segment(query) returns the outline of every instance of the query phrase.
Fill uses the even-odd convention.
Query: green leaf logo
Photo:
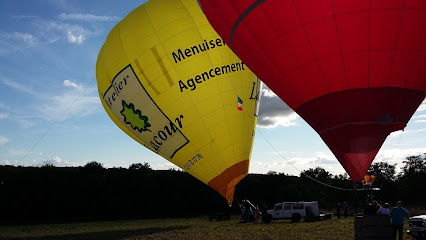
[[[144,131],[151,131],[151,130],[147,128],[151,126],[152,125],[148,122],[148,118],[147,116],[143,116],[141,111],[140,110],[136,110],[134,109],[134,105],[132,103],[128,104],[123,100],[122,99],[122,104],[123,108],[120,112],[124,117],[124,121],[126,124],[130,124],[130,125],[133,129],[138,131],[141,133]]]

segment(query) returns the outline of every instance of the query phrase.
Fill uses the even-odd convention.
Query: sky
[[[148,163],[154,169],[164,169],[177,168],[173,164],[143,147],[120,130],[110,119],[102,107],[97,91],[95,66],[98,53],[110,30],[132,10],[145,2],[133,0],[120,1],[110,0],[95,0],[91,1],[75,0],[0,0],[0,165],[42,166],[46,164],[52,164],[56,166],[81,166],[92,160],[101,163],[106,167],[127,167],[134,163]],[[250,173],[265,173],[272,171],[299,176],[301,170],[317,167],[321,167],[333,174],[343,174],[344,170],[316,132],[269,89],[265,88],[262,93],[258,126],[253,147],[250,169]],[[392,133],[387,139],[377,156],[375,162],[384,161],[401,168],[404,157],[426,153],[426,102],[423,103],[408,124],[405,130]]]

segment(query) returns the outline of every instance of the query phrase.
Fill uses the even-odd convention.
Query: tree
[[[402,162],[405,164],[401,169],[402,171],[399,176],[405,178],[414,176],[425,175],[426,173],[426,153],[423,157],[420,155],[407,157],[405,161]]]
[[[100,170],[104,169],[103,166],[103,164],[101,163],[99,163],[95,161],[91,161],[91,162],[86,163],[84,167],[90,169],[96,170]]]
[[[308,176],[320,181],[326,181],[326,180],[331,178],[332,174],[320,167],[316,167],[315,169],[311,168],[307,170],[301,172],[300,177],[304,177]]]
[[[350,179],[347,173],[343,173],[343,174],[336,175],[335,174],[334,179],[339,180],[350,180]]]
[[[374,175],[376,177],[376,181],[382,182],[391,182],[395,181],[395,172],[396,164],[392,165],[387,163],[388,162],[376,162],[371,165],[368,171],[369,176],[370,175]]]
[[[56,167],[52,164],[47,163],[41,166],[41,167],[45,168],[49,168],[50,167],[51,168]]]
[[[399,174],[398,189],[399,195],[405,197],[406,202],[416,202],[421,206],[426,206],[426,185],[424,184],[426,181],[426,156],[418,155],[416,156],[411,156],[407,157],[405,161],[403,161],[404,165],[401,169],[401,173]]]
[[[275,171],[274,171],[271,170],[267,172],[267,175],[277,175],[279,174]]]
[[[152,169],[148,163],[144,162],[143,164],[141,163],[135,163],[130,165],[129,168],[131,170],[143,171],[147,171],[152,170]]]

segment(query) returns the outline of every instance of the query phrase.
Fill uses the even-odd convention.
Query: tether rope
[[[23,157],[20,161],[21,162],[26,158],[29,153],[33,151],[33,150],[39,143],[53,128],[63,117],[71,108],[74,104],[85,92],[92,84],[94,82],[95,78],[94,78],[80,94],[68,107],[59,117],[56,121],[51,124],[50,126],[32,146],[29,150]]]
[[[354,189],[349,189],[337,187],[320,181],[306,174],[302,171],[300,170],[284,157],[270,142],[264,135],[260,129],[261,128],[257,127],[257,131],[261,133],[262,136],[266,141],[274,150],[274,151],[290,165],[295,169],[301,173],[299,174],[301,174],[310,179],[316,182],[325,186],[339,190],[346,191],[357,191],[356,188],[355,183],[354,185]]]

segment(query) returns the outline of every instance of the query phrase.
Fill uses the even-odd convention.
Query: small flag
[[[244,110],[243,109],[242,107],[243,101],[238,97],[240,96],[237,96],[238,100],[238,105],[237,109],[240,111]]]

